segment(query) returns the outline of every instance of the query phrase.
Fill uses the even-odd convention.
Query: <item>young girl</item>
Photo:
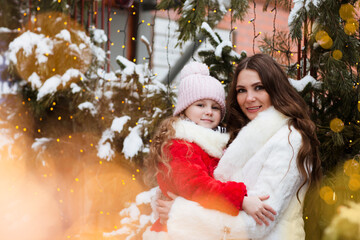
[[[214,179],[213,172],[220,158],[229,139],[229,135],[217,130],[219,125],[225,114],[225,93],[223,87],[219,81],[209,75],[209,70],[205,64],[194,62],[184,67],[181,73],[181,80],[177,103],[173,116],[163,121],[156,133],[151,146],[149,156],[145,161],[148,171],[148,175],[152,179],[156,175],[159,186],[163,194],[168,197],[168,191],[196,202],[206,208],[215,209],[236,216],[243,207],[243,200],[247,193],[245,185],[239,182],[222,182]],[[166,238],[166,227],[157,220],[150,229],[144,233],[143,239],[157,239]],[[275,214],[271,207],[261,202],[267,197],[256,199],[258,204],[253,207],[265,212]],[[268,213],[268,218],[272,220],[272,215]]]

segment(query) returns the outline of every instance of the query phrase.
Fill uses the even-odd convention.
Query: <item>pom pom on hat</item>
[[[182,69],[180,74],[180,78],[183,79],[188,76],[191,75],[196,74],[200,74],[206,76],[210,76],[210,74],[208,66],[202,63],[196,62],[192,62],[192,63],[185,65],[183,69]]]
[[[210,73],[207,65],[202,63],[197,62],[193,62],[186,65],[182,70],[180,74],[180,83],[178,93],[178,97],[177,102],[173,116],[178,115],[184,111],[189,106],[193,103],[200,100],[205,99],[210,99],[216,101],[220,105],[222,118],[224,117],[225,113],[225,92],[223,87],[221,83],[216,79],[210,76]]]

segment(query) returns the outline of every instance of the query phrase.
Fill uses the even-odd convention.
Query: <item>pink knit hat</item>
[[[225,113],[225,92],[223,87],[221,83],[216,79],[210,76],[209,68],[205,64],[197,62],[192,62],[184,66],[180,74],[180,80],[181,80],[178,91],[178,95],[177,102],[173,116],[179,115],[182,112],[189,106],[193,103],[199,100],[206,99],[210,99],[216,101],[220,105],[222,118],[224,117]]]

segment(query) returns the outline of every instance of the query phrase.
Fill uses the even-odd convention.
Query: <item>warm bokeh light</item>
[[[344,164],[344,173],[348,176],[352,176],[354,174],[359,174],[360,170],[360,167],[359,162],[353,159],[349,159],[351,160],[347,160]]]
[[[335,118],[331,120],[330,123],[330,129],[334,132],[341,132],[344,128],[344,124],[342,120],[338,118]]]
[[[349,4],[342,4],[339,10],[340,17],[344,20],[347,20],[354,17],[355,13],[355,10],[353,5]]]
[[[354,35],[359,28],[359,24],[358,21],[353,18],[347,20],[345,26],[344,25],[344,30],[347,35]]]
[[[328,34],[326,31],[321,30],[317,32],[315,38],[316,40],[322,48],[326,49],[330,49],[331,48],[333,44],[333,40],[332,39]]]
[[[338,60],[342,59],[343,55],[341,51],[339,50],[334,50],[332,54],[332,55],[334,59]]]

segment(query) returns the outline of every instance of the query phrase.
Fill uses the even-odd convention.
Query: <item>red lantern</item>
[[[120,7],[123,8],[128,8],[133,4],[134,0],[115,0],[115,4]]]

